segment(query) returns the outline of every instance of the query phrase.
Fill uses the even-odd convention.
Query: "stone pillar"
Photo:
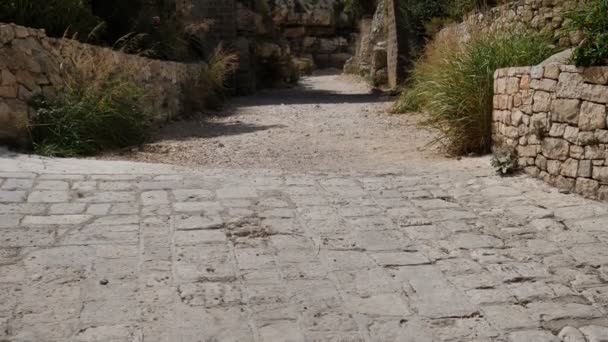
[[[389,87],[396,88],[400,82],[405,78],[405,67],[408,61],[407,36],[400,28],[404,26],[401,23],[403,19],[399,12],[398,1],[392,0],[385,0],[386,10],[386,21],[388,34],[387,47],[387,55],[388,75]]]

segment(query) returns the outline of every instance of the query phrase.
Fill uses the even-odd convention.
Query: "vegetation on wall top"
[[[590,0],[587,4],[574,10],[567,15],[570,20],[568,29],[573,30],[581,30],[584,34],[586,38],[575,50],[573,58],[575,63],[580,66],[603,65],[608,65],[608,0]]]

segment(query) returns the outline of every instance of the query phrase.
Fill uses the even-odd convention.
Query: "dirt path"
[[[234,99],[228,108],[216,117],[177,122],[164,127],[153,142],[136,151],[104,156],[105,159],[125,159],[137,161],[167,163],[202,168],[238,168],[242,169],[259,168],[307,171],[311,170],[358,171],[406,168],[411,162],[423,159],[436,158],[431,151],[421,151],[432,139],[431,134],[416,127],[417,117],[389,115],[388,111],[393,99],[386,96],[372,94],[368,86],[357,79],[349,76],[322,74],[302,79],[298,88],[266,91],[254,96]]]

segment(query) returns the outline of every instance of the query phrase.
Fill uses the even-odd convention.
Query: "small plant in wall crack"
[[[543,140],[548,136],[549,132],[548,128],[540,122],[538,121],[537,121],[533,123],[533,126],[531,132],[532,135],[535,135],[538,140],[541,141]]]
[[[493,156],[491,162],[491,164],[496,170],[499,175],[504,176],[511,175],[517,172],[519,168],[517,153],[512,149],[505,148],[501,147],[493,148]]]

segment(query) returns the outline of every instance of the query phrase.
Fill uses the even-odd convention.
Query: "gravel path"
[[[421,151],[432,139],[432,134],[416,127],[417,117],[388,114],[393,98],[372,94],[367,86],[358,79],[340,75],[320,75],[304,78],[298,88],[266,91],[254,96],[234,99],[230,106],[216,117],[181,121],[166,126],[157,136],[154,142],[135,152],[108,155],[103,158],[166,163],[202,168],[264,168],[290,170],[332,170],[336,171],[355,170],[374,170],[407,168],[412,161],[437,158],[430,150]]]

